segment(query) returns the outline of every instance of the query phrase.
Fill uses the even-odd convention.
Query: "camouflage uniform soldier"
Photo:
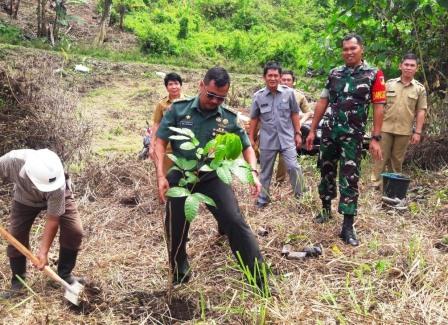
[[[379,70],[369,66],[362,60],[363,50],[362,38],[355,34],[349,34],[342,40],[343,57],[346,65],[333,69],[330,73],[326,86],[316,107],[315,114],[307,141],[307,148],[311,149],[315,136],[316,129],[328,106],[329,107],[328,120],[324,121],[320,148],[321,170],[321,182],[319,186],[319,192],[323,208],[321,212],[316,218],[316,222],[321,223],[328,221],[331,216],[331,200],[336,198],[336,182],[337,164],[339,160],[339,176],[340,198],[338,212],[344,215],[344,222],[340,236],[344,242],[353,246],[359,245],[353,227],[354,217],[357,213],[358,185],[363,136],[370,102],[374,105],[373,137],[369,149],[376,160],[382,159],[379,142],[385,99],[385,87],[383,73]]]

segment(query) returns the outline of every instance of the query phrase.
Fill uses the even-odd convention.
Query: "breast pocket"
[[[289,119],[291,114],[290,107],[288,102],[283,102],[278,106],[279,116],[282,118],[287,118]]]
[[[396,96],[397,98],[395,91],[388,91],[386,94],[387,99],[386,104],[386,110],[388,110],[396,101]]]
[[[407,100],[410,107],[415,107],[416,104],[418,99],[418,95],[415,93],[410,93],[409,95],[408,93]]]
[[[260,109],[260,113],[263,121],[268,122],[272,120],[272,107],[269,105],[265,105],[267,106],[261,106]]]

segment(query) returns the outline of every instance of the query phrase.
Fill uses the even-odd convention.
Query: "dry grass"
[[[265,322],[272,324],[393,324],[444,324],[448,322],[447,285],[447,269],[448,255],[434,246],[448,234],[448,170],[428,173],[417,170],[405,171],[413,176],[410,194],[411,203],[408,210],[400,213],[383,209],[379,203],[381,194],[367,188],[370,161],[364,161],[359,214],[355,225],[362,243],[358,248],[347,247],[337,238],[342,218],[337,217],[328,224],[320,225],[313,224],[313,215],[319,206],[316,190],[319,177],[312,158],[302,159],[309,191],[299,204],[294,200],[287,184],[272,186],[273,203],[260,212],[256,210],[246,188],[238,184],[234,186],[243,213],[254,232],[263,227],[269,230],[268,235],[257,237],[266,260],[272,267],[271,283],[275,291],[273,298],[263,299],[254,295],[242,280],[226,240],[217,236],[216,223],[208,212],[202,211],[191,227],[188,246],[194,276],[188,284],[174,289],[170,304],[167,299],[168,285],[167,255],[163,234],[163,207],[158,203],[153,166],[148,162],[137,161],[135,155],[121,155],[116,153],[83,161],[82,172],[75,179],[77,198],[86,234],[76,273],[87,277],[90,282],[89,302],[81,310],[73,309],[62,299],[62,290],[53,288],[42,274],[30,268],[28,282],[33,291],[21,299],[0,303],[0,319],[3,324],[172,324],[188,323],[219,324],[252,324]],[[107,89],[109,80],[116,90],[124,82],[130,90],[127,73],[142,70],[150,74],[167,67],[123,65],[123,75],[118,68],[114,74],[96,75],[79,83],[87,97],[103,96],[103,109],[118,98],[105,96],[103,90],[92,93],[92,87]],[[320,258],[292,261],[284,259],[279,252],[286,241],[297,250],[316,243],[322,243],[325,252]],[[0,187],[0,222],[7,224],[11,187],[4,185]],[[139,77],[135,73],[138,87],[147,82],[147,88],[158,94],[164,93],[160,79]],[[5,254],[0,254],[0,288],[8,285],[9,271]],[[41,218],[32,228],[31,246],[35,248],[42,232],[43,222]],[[183,71],[187,76],[186,86],[193,91],[202,72]],[[238,83],[243,77],[235,76],[236,83],[244,87],[253,86],[256,76],[244,83]],[[123,125],[127,123],[128,115],[115,113],[113,118]],[[50,253],[53,268],[57,255],[57,244]],[[124,128],[130,135],[140,140],[139,130],[132,131]],[[115,64],[101,63],[106,72]],[[6,244],[0,240],[0,251],[4,251]],[[139,113],[146,115],[142,108]]]

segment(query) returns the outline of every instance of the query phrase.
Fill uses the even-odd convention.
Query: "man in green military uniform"
[[[391,171],[397,173],[401,173],[406,151],[409,144],[418,144],[421,140],[421,134],[423,127],[427,105],[427,99],[425,87],[421,83],[414,79],[418,66],[418,57],[414,54],[408,52],[403,58],[400,64],[401,76],[387,81],[386,86],[386,91],[387,100],[381,134],[382,138],[381,145],[383,160],[375,162],[373,172],[371,178],[374,187],[379,187],[381,184],[380,174],[384,171],[386,166]],[[415,130],[412,129],[415,120]]]
[[[328,108],[327,117],[323,123],[320,149],[321,169],[321,182],[319,186],[319,192],[323,208],[321,212],[316,218],[316,222],[321,223],[328,221],[331,216],[331,200],[336,198],[336,184],[337,164],[339,160],[339,178],[340,198],[338,212],[344,215],[343,227],[340,236],[344,242],[356,247],[359,243],[353,228],[354,217],[357,213],[358,187],[363,137],[368,114],[369,104],[373,103],[374,109],[372,139],[370,146],[370,152],[377,161],[382,159],[381,151],[379,142],[381,138],[380,133],[383,116],[383,108],[385,101],[385,89],[383,73],[379,70],[368,65],[363,60],[363,40],[358,34],[349,34],[342,40],[342,55],[346,65],[331,70],[327,83],[316,106],[315,113],[309,134],[306,141],[307,149],[311,150],[315,137],[317,127]]]
[[[182,141],[168,140],[173,133],[168,127],[188,128],[192,130],[200,142],[200,146],[204,147],[206,143],[220,133],[232,132],[239,136],[243,145],[243,156],[252,168],[255,182],[251,189],[252,195],[257,197],[261,189],[261,185],[257,177],[256,166],[256,158],[246,133],[239,125],[236,114],[222,105],[228,93],[230,82],[230,77],[224,68],[216,67],[208,70],[200,85],[199,94],[193,98],[174,102],[164,116],[158,130],[155,150],[158,188],[160,198],[163,202],[167,202],[167,212],[165,223],[168,239],[170,266],[174,274],[173,283],[182,283],[188,281],[191,275],[186,252],[186,244],[188,237],[189,223],[185,220],[184,208],[185,198],[167,198],[165,194],[169,187],[176,186],[182,176],[180,172],[174,170],[165,175],[163,168],[163,162],[166,146],[170,142],[174,155],[187,159],[196,159],[194,152],[180,149]],[[207,206],[217,221],[219,228],[223,230],[227,236],[233,253],[241,256],[242,263],[251,270],[255,270],[257,264],[262,263],[262,257],[256,240],[251,230],[245,221],[238,206],[237,200],[231,187],[220,180],[215,172],[205,172],[200,175],[200,181],[195,185],[194,192],[202,193],[213,199],[218,207]]]

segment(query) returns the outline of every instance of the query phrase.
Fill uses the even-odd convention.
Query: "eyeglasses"
[[[228,97],[226,96],[220,96],[210,92],[205,88],[206,94],[208,99],[213,100],[211,99],[216,99],[218,101],[223,101]]]

